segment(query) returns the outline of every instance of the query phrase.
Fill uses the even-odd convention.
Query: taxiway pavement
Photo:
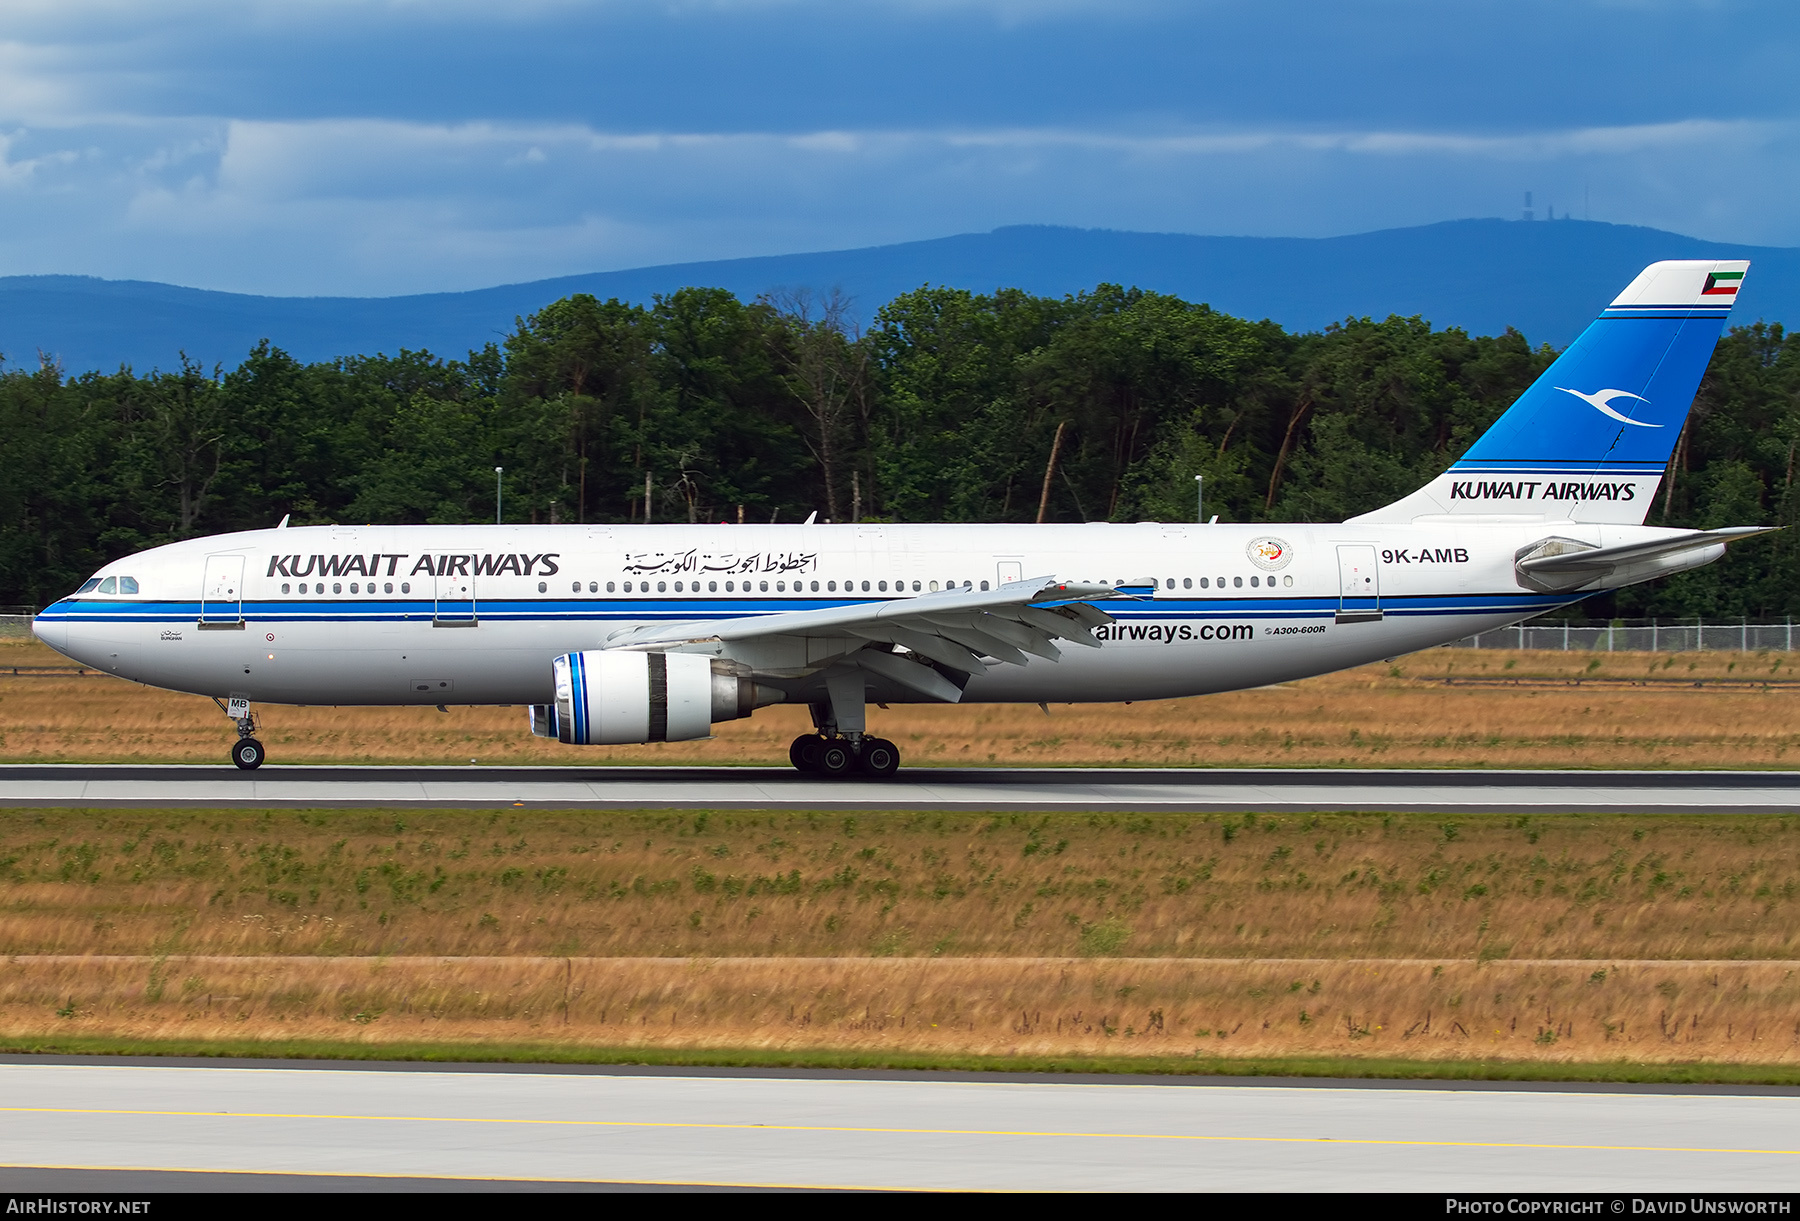
[[[1791,1090],[1639,1090],[1345,1083],[1005,1079],[756,1072],[376,1068],[322,1065],[269,1067],[20,1062],[0,1063],[0,1187],[14,1192],[62,1190],[110,1170],[109,1190],[205,1186],[202,1176],[227,1175],[232,1189],[439,1184],[499,1188],[535,1183],[774,1187],[1119,1191],[1790,1192],[1800,1170],[1800,1096]]]
[[[740,808],[970,810],[1232,811],[1287,812],[1365,810],[1458,813],[1504,812],[1789,813],[1800,808],[1800,772],[1379,770],[1317,769],[905,769],[891,780],[821,779],[783,768],[268,767],[252,772],[209,766],[33,765],[0,767],[0,806],[529,806],[571,808]]]

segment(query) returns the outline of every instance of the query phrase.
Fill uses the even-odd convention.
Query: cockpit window
[[[101,583],[99,578],[91,578],[82,584],[76,592],[81,594],[95,591]]]
[[[117,579],[114,577],[107,577],[101,581],[98,591],[103,594],[113,594],[117,592]]]
[[[123,595],[136,595],[139,591],[139,585],[135,578],[128,576],[120,576],[119,581],[118,592]]]

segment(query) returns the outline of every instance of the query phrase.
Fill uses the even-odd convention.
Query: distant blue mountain
[[[894,295],[932,283],[986,292],[1002,286],[1059,296],[1109,281],[1174,294],[1240,316],[1272,319],[1293,330],[1316,329],[1349,316],[1421,315],[1435,324],[1489,334],[1514,326],[1534,343],[1566,344],[1642,266],[1662,258],[1747,257],[1754,261],[1734,322],[1800,320],[1800,249],[1729,245],[1645,228],[1593,222],[1467,220],[1326,239],[1216,237],[1028,226],[864,249],[681,264],[578,275],[472,291],[383,298],[285,298],[223,293],[157,283],[64,276],[0,277],[0,348],[10,367],[33,366],[42,351],[68,370],[174,367],[181,351],[204,364],[234,366],[264,337],[304,361],[416,348],[454,357],[508,334],[516,318],[575,292],[642,302],[685,286],[723,286],[746,300],[780,288],[844,289],[865,319]]]

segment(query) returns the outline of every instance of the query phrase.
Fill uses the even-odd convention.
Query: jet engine
[[[711,724],[746,717],[756,708],[783,701],[784,693],[732,672],[732,664],[694,654],[624,651],[581,651],[557,657],[553,663],[555,704],[531,706],[531,732],[572,744],[615,745],[688,740],[709,737]]]

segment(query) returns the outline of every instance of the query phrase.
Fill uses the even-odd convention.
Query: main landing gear
[[[790,759],[796,769],[831,779],[857,773],[877,780],[892,777],[899,767],[900,750],[893,742],[866,734],[865,705],[865,676],[860,670],[844,668],[827,673],[825,698],[810,705],[816,732],[796,738],[790,748]]]
[[[900,758],[899,748],[889,740],[863,735],[856,738],[810,734],[796,738],[790,748],[790,760],[796,769],[829,778],[837,778],[856,773],[876,779],[892,777],[898,769]]]

